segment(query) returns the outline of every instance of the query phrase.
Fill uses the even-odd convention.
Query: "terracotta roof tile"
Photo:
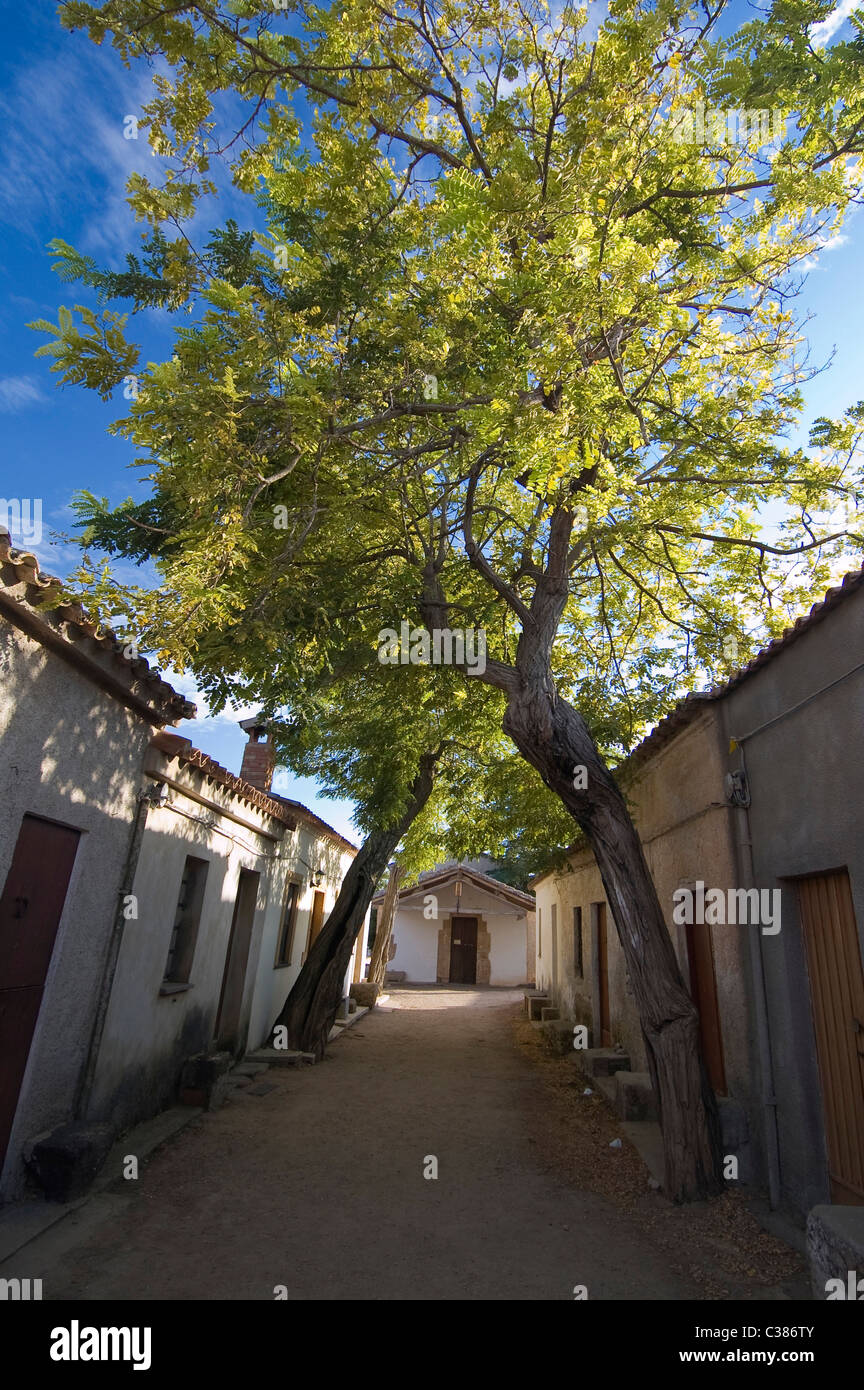
[[[66,644],[83,645],[84,654],[90,657],[95,671],[99,669],[99,654],[103,653],[113,658],[115,680],[128,687],[129,694],[158,714],[160,723],[195,717],[195,705],[161,678],[158,668],[152,668],[144,657],[126,655],[123,644],[109,628],[95,624],[79,602],[55,604],[65,585],[59,578],[41,572],[37,557],[31,553],[13,548],[9,532],[0,529],[0,591],[8,608],[13,605],[23,612],[26,607],[36,613],[43,631],[46,627]]]
[[[693,692],[679,701],[619,766],[621,770],[628,769],[651,757],[685,726],[697,718],[707,704],[722,699],[779,655],[864,585],[864,563],[860,569],[846,574],[840,584],[828,590],[824,599],[813,605],[808,613],[800,617],[777,638],[773,640],[746,665],[736,671],[724,682],[700,692]]]

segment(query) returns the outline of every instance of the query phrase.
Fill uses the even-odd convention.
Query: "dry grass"
[[[521,1017],[515,1023],[516,1043],[536,1068],[541,1085],[540,1101],[533,1119],[537,1156],[548,1168],[574,1186],[602,1196],[621,1209],[666,1257],[672,1269],[698,1283],[706,1299],[760,1299],[783,1296],[777,1288],[790,1282],[787,1295],[795,1298],[808,1297],[804,1264],[797,1252],[764,1230],[746,1206],[742,1193],[730,1190],[714,1201],[676,1207],[649,1186],[649,1174],[637,1151],[622,1134],[618,1120],[591,1080],[586,1080],[570,1054],[563,1057],[549,1048],[542,1034]],[[616,1137],[623,1141],[620,1150],[608,1147]],[[586,1087],[594,1089],[590,1096],[583,1095]]]

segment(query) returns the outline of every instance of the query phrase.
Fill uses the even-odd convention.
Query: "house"
[[[0,1200],[21,1196],[26,1186],[25,1158],[35,1139],[68,1124],[109,1124],[117,1133],[174,1102],[185,1061],[202,1053],[226,1052],[236,1057],[264,1042],[333,903],[357,849],[306,807],[272,793],[273,752],[263,723],[244,721],[248,739],[240,777],[233,776],[169,727],[194,715],[194,706],[74,604],[57,605],[61,585],[1,534],[0,539],[0,780]],[[364,929],[347,972],[345,990],[362,965],[366,941]]]
[[[864,975],[862,971],[864,904],[864,573],[856,572],[724,684],[684,699],[637,748],[616,774],[629,801],[682,971],[698,1008],[703,1052],[712,1086],[720,1099],[726,1149],[741,1159],[739,1176],[767,1188],[772,1201],[800,1220],[816,1205],[832,1203],[841,1211],[864,1203]],[[618,1065],[641,1074],[647,1065],[636,1006],[600,875],[586,840],[572,845],[566,869],[546,873],[533,882],[537,900],[537,981],[567,1020],[587,1026],[593,1047],[621,1046]]]
[[[59,581],[41,574],[33,556],[12,550],[7,533],[0,533],[0,924],[0,1194],[5,1198],[19,1191],[24,1178],[21,1155],[25,1140],[70,1118],[82,1102],[96,1021],[105,1005],[103,986],[113,939],[119,926],[125,871],[140,813],[141,767],[153,733],[195,712],[144,660],[130,658],[110,635],[99,631],[77,605],[45,608],[58,600]]]
[[[534,983],[534,897],[500,882],[477,868],[453,862],[420,875],[416,884],[399,892],[392,931],[389,970],[408,981],[513,986]],[[379,893],[372,905],[380,910],[385,895]]]
[[[178,735],[165,731],[152,739],[142,768],[150,787],[147,817],[130,886],[136,917],[125,921],[85,1116],[92,1121],[111,1118],[124,1127],[173,1103],[184,1060],[210,1051],[238,1056],[265,1043],[311,945],[333,905],[356,848],[305,807],[269,793],[270,774],[260,773],[261,734],[250,733],[240,777],[234,776]],[[361,933],[346,976],[345,994],[366,944]]]

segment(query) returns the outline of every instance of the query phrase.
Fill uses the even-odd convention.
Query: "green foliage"
[[[519,866],[569,833],[545,789],[523,778],[493,734],[502,699],[459,671],[382,666],[375,658],[377,632],[403,621],[486,629],[490,659],[512,666],[540,571],[550,563],[552,522],[572,516],[566,606],[550,655],[558,690],[580,708],[609,756],[625,753],[680,693],[740,663],[828,583],[859,536],[842,518],[864,501],[859,459],[860,413],[816,425],[808,451],[784,443],[801,414],[803,331],[793,315],[796,274],[836,230],[859,191],[864,99],[860,43],[813,49],[806,31],[827,13],[821,0],[774,6],[725,37],[687,4],[614,2],[595,39],[583,38],[584,12],[504,1],[491,7],[455,0],[432,11],[351,0],[335,8],[265,13],[248,4],[158,11],[143,0],[65,5],[62,23],[113,43],[127,62],[157,53],[163,62],[145,118],[168,171],[160,188],[135,175],[129,202],[153,228],[141,257],[113,276],[58,242],[61,270],[108,296],[188,311],[170,360],[148,365],[139,396],[117,427],[150,471],[152,495],[144,507],[81,502],[87,540],[110,553],[156,561],[162,600],[139,599],[143,637],[176,665],[191,665],[215,699],[256,691],[300,721],[284,731],[284,753],[298,769],[315,767],[340,795],[368,785],[368,816],[387,812],[385,736],[401,788],[413,755],[433,737],[470,751],[452,762],[410,852],[422,863],[444,842],[491,847]],[[267,216],[267,234],[255,238],[231,222],[198,251],[162,231],[191,217],[217,150],[226,150],[235,183]],[[63,379],[110,391],[132,360],[119,320],[81,334],[65,309],[46,347]],[[777,144],[731,139],[709,121],[696,139],[677,137],[697,103],[724,110],[771,106],[788,118]],[[226,140],[215,115],[224,92],[245,101],[256,140]]]

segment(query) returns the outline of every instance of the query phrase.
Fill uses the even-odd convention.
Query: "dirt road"
[[[261,1080],[274,1086],[266,1095],[237,1091],[221,1110],[204,1115],[152,1158],[139,1177],[68,1218],[19,1257],[20,1273],[43,1277],[45,1299],[273,1299],[275,1286],[285,1286],[288,1299],[573,1300],[575,1286],[585,1286],[589,1299],[675,1299],[701,1296],[695,1285],[670,1274],[666,1260],[611,1203],[555,1176],[540,1162],[538,1131],[544,1120],[535,1070],[513,1042],[513,1019],[520,992],[444,986],[396,989],[387,1003],[346,1032],[320,1065],[298,1070],[271,1069]]]

